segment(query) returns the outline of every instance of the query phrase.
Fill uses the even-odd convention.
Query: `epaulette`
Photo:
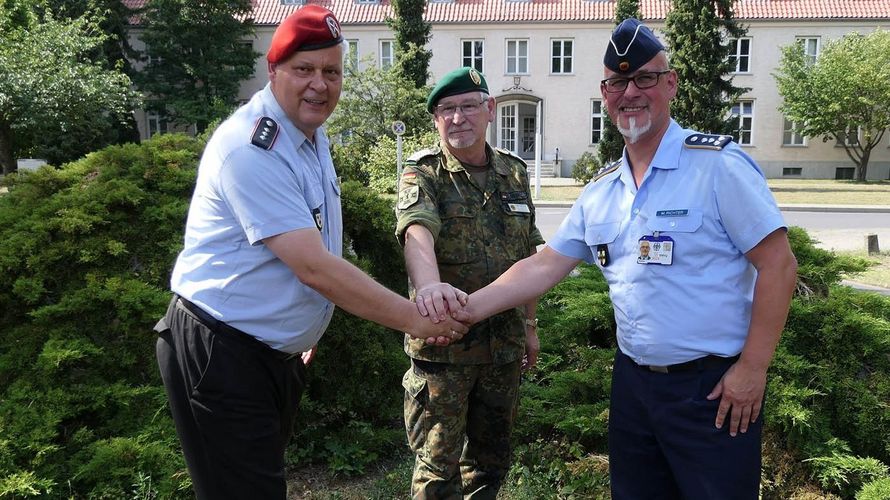
[[[620,159],[606,165],[599,169],[590,182],[595,182],[601,178],[617,170],[621,165],[622,160]]]
[[[433,148],[429,148],[420,150],[412,154],[406,161],[406,165],[416,165],[418,161],[426,157],[438,155],[440,153],[440,149],[437,147]]]
[[[257,120],[252,134],[251,141],[252,144],[266,150],[271,150],[279,133],[279,125],[270,117],[263,116]]]
[[[686,148],[696,149],[721,150],[732,141],[732,136],[726,135],[693,134],[692,134],[685,139],[684,144]]]
[[[524,163],[525,163],[525,160],[513,152],[499,147],[495,147],[495,151],[496,150],[501,153],[507,155]]]

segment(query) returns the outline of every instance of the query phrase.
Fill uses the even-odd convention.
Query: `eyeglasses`
[[[443,105],[437,105],[435,108],[435,112],[438,116],[446,118],[453,117],[455,113],[459,110],[463,116],[470,116],[478,114],[488,99],[484,99],[479,102],[469,103],[465,103],[458,105],[449,104]]]
[[[621,77],[602,80],[601,84],[605,91],[611,93],[625,92],[631,80],[638,89],[645,89],[653,87],[658,83],[660,76],[669,72],[672,70],[664,70],[662,71],[641,73],[629,78],[625,78]]]

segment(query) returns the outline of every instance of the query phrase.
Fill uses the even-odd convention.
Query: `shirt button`
[[[634,209],[633,212],[634,214],[638,214],[640,210],[638,209]]]
[[[671,222],[670,225],[671,227],[675,227],[676,226],[676,222]]]

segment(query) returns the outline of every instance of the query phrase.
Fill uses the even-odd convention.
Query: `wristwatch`
[[[529,327],[536,329],[537,329],[538,323],[538,318],[532,319],[525,318],[525,324]]]

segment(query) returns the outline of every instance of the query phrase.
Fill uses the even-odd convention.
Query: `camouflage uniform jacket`
[[[407,161],[400,180],[396,235],[403,246],[405,230],[412,224],[422,224],[433,235],[440,279],[470,294],[493,281],[514,263],[530,255],[535,247],[545,242],[535,225],[535,212],[530,193],[525,162],[501,149],[493,149],[486,145],[490,160],[486,186],[479,186],[458,160],[441,147],[416,153]],[[411,358],[460,364],[505,364],[523,357],[525,339],[524,308],[514,308],[476,324],[461,341],[446,347],[425,345],[424,341],[405,337],[405,351]],[[415,293],[413,285],[409,284],[412,300]]]

